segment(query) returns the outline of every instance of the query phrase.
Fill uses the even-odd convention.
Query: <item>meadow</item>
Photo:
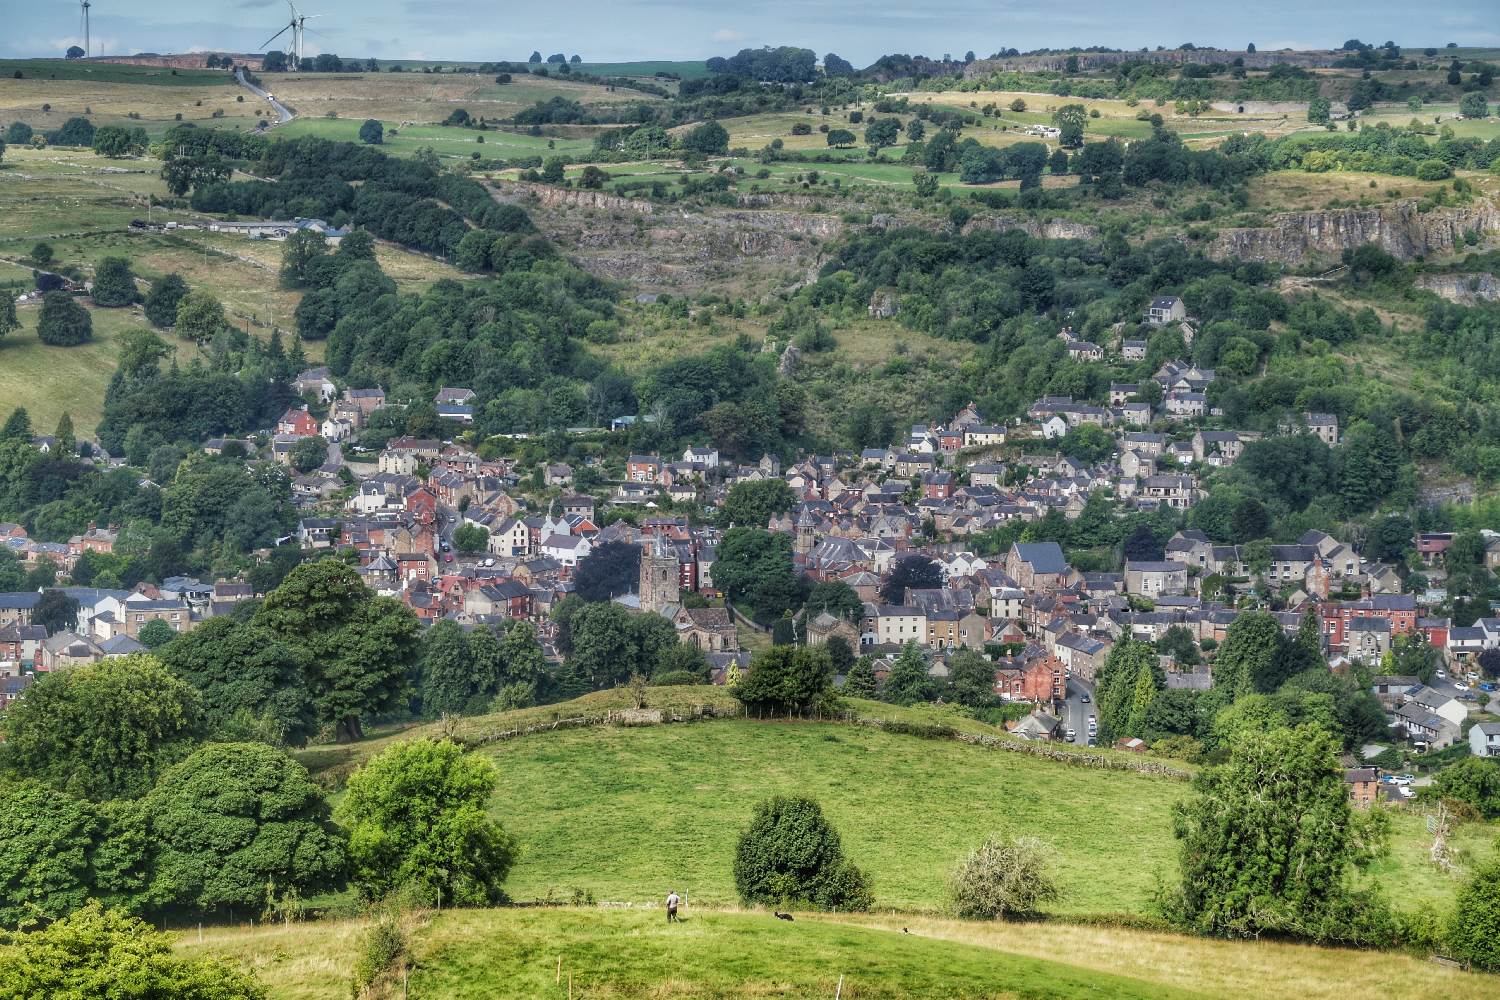
[[[790,924],[765,913],[686,906],[677,925],[666,925],[658,908],[621,909],[561,907],[449,911],[410,920],[411,962],[407,996],[441,1000],[559,997],[596,998],[699,998],[834,997],[843,975],[843,998],[1027,998],[1031,1000],[1117,1000],[1297,996],[1305,1000],[1369,1000],[1417,993],[1485,1000],[1500,999],[1500,977],[1468,974],[1404,954],[1347,951],[1271,941],[1214,941],[1149,930],[1080,926],[1057,922],[990,924],[920,916],[798,914]],[[306,923],[214,928],[179,933],[176,949],[184,955],[225,957],[255,972],[276,1000],[342,1000],[349,995],[348,980],[365,921],[325,919]],[[402,995],[400,976],[389,995]]]
[[[466,159],[476,152],[482,157],[512,159],[581,154],[592,148],[592,141],[587,138],[533,136],[519,132],[494,130],[479,130],[433,124],[403,125],[393,121],[382,121],[386,131],[381,148],[390,155],[409,156],[423,148],[432,148],[441,159]],[[274,131],[276,138],[291,138],[308,135],[339,141],[357,142],[363,119],[349,118],[304,118],[300,117]]]

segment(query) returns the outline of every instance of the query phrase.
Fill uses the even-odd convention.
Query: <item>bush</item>
[[[1420,162],[1415,170],[1417,179],[1425,181],[1439,181],[1444,180],[1452,176],[1452,169],[1446,162],[1436,159],[1429,159]]]
[[[406,953],[408,946],[406,934],[395,916],[388,914],[382,916],[364,932],[359,941],[358,952],[351,978],[352,995],[359,997],[389,970]]]
[[[967,919],[999,919],[1011,915],[1035,913],[1042,904],[1058,899],[1059,890],[1049,870],[1051,854],[1042,842],[1034,838],[995,838],[991,837],[960,861],[951,876],[951,890],[956,916]]]
[[[1453,955],[1484,971],[1500,972],[1500,864],[1492,863],[1478,869],[1458,894],[1455,907],[1447,928],[1448,945]]]
[[[54,346],[75,346],[86,342],[92,338],[92,322],[90,314],[66,292],[54,291],[45,294],[38,324],[38,336],[42,343]]]
[[[796,904],[824,909],[867,910],[873,901],[866,876],[844,857],[839,835],[823,815],[817,801],[801,796],[775,796],[758,803],[749,826],[740,834],[733,868],[736,887],[743,902],[789,907]]]

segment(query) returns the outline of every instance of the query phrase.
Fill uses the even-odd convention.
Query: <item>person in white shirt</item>
[[[667,918],[669,922],[678,922],[677,912],[680,902],[680,898],[674,890],[669,892],[666,900]]]

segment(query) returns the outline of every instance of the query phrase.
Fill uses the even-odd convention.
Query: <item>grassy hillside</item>
[[[1051,924],[974,924],[940,919],[800,916],[790,924],[761,913],[685,909],[682,924],[666,926],[659,910],[557,909],[449,911],[414,929],[410,996],[436,1000],[566,997],[570,972],[576,998],[683,997],[708,998],[833,997],[842,973],[845,998],[1149,998],[1297,996],[1306,1000],[1360,1000],[1412,994],[1500,999],[1500,978],[1464,974],[1405,955],[1342,951],[1281,943],[1204,941],[1169,934]],[[322,921],[308,924],[207,930],[201,944],[195,931],[181,935],[179,951],[231,958],[256,971],[277,1000],[340,1000],[346,996],[361,922]]]

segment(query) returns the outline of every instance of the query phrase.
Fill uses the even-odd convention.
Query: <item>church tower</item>
[[[640,607],[642,611],[661,614],[668,605],[676,605],[679,601],[679,563],[675,552],[665,544],[661,536],[657,534],[644,549],[641,558],[639,582]]]

